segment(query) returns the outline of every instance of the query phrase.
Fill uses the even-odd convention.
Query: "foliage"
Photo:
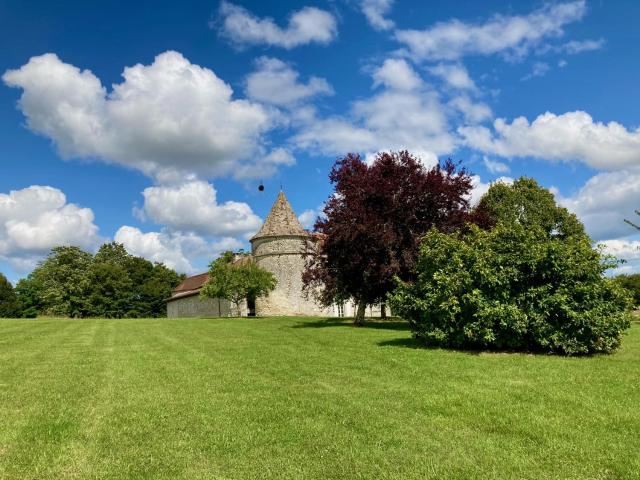
[[[106,262],[95,262],[94,260],[87,274],[89,288],[87,290],[87,307],[86,316],[94,316],[108,318],[121,318],[127,316],[132,302],[132,284],[128,274],[124,267],[116,263]]]
[[[38,313],[43,310],[42,305],[42,298],[43,284],[42,280],[38,274],[37,268],[35,271],[29,274],[26,278],[19,280],[15,288],[16,293],[20,302],[21,310],[21,316],[25,318],[33,318],[37,317]]]
[[[359,305],[355,323],[362,323],[365,306],[383,301],[387,293],[393,289],[395,276],[410,281],[417,254],[420,237],[432,227],[448,232],[454,231],[469,221],[478,221],[469,211],[468,196],[472,187],[471,176],[463,169],[459,169],[450,161],[427,170],[419,160],[406,151],[395,153],[380,153],[371,165],[367,165],[358,155],[349,154],[335,163],[329,177],[336,190],[326,203],[323,217],[316,220],[315,229],[322,239],[316,244],[309,244],[307,250],[307,265],[303,277],[306,293],[315,295],[322,304],[329,305],[337,301],[353,300]]]
[[[517,181],[513,186],[495,185],[490,188],[484,203],[494,215],[495,227],[488,231],[473,226],[465,231],[450,235],[432,230],[423,238],[416,270],[418,275],[413,283],[401,281],[390,299],[395,313],[409,320],[414,335],[425,344],[456,348],[499,349],[552,352],[570,355],[610,352],[619,346],[623,331],[629,327],[629,298],[625,291],[603,276],[604,271],[616,266],[616,262],[592,248],[590,240],[576,219],[562,208],[550,203],[545,191],[530,180]]]
[[[16,287],[16,291],[23,307],[23,315],[33,317],[39,314],[75,317],[102,317],[111,318],[134,317],[160,317],[166,315],[165,299],[169,297],[172,289],[185,277],[162,265],[128,254],[123,245],[113,242],[102,245],[94,256],[76,247],[56,247],[44,261],[25,279],[19,281]]]
[[[81,317],[86,316],[87,309],[86,292],[90,286],[88,282],[87,273],[92,262],[92,255],[75,246],[61,246],[53,248],[50,254],[37,268],[36,276],[40,278],[42,285],[40,296],[43,312],[48,315],[75,317]]]
[[[12,285],[2,273],[0,273],[0,318],[16,318],[21,316],[21,310],[19,301]]]
[[[633,304],[636,308],[640,306],[640,274],[622,274],[612,278],[616,283],[626,289],[631,295],[633,299]]]
[[[540,187],[534,179],[521,177],[510,185],[500,182],[493,184],[481,199],[475,211],[482,211],[484,215],[488,216],[491,224],[501,222],[506,225],[519,224],[526,228],[540,228],[548,235],[552,235],[557,238],[562,238],[574,235],[585,235],[584,228],[576,216],[564,208],[557,206],[554,196],[549,190]]]
[[[248,256],[244,256],[236,260],[233,252],[226,252],[210,264],[209,279],[200,292],[202,296],[213,298],[222,298],[228,300],[236,306],[237,315],[241,316],[241,304],[246,300],[268,295],[268,293],[275,289],[277,281],[273,274],[260,267]]]
[[[280,317],[257,322],[250,319],[175,319],[80,322],[66,319],[0,322],[1,434],[0,476],[3,480],[140,479],[168,480],[243,479],[365,480],[498,480],[637,480],[640,469],[640,389],[637,382],[640,360],[640,324],[634,324],[616,354],[575,359],[502,353],[475,355],[438,349],[416,351],[406,322],[368,322],[363,328],[352,328],[342,319]]]

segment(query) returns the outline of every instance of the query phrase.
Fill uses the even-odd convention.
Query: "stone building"
[[[277,280],[277,287],[266,297],[257,298],[255,304],[247,303],[243,306],[242,314],[252,316],[353,316],[356,308],[351,302],[326,308],[319,305],[311,298],[305,298],[302,291],[302,273],[306,264],[302,253],[306,242],[312,235],[302,227],[282,190],[278,196],[261,228],[251,239],[251,258],[261,267],[273,273]],[[201,298],[199,294],[209,275],[205,273],[187,278],[173,291],[172,295],[167,301],[167,315],[172,318],[181,317],[216,317],[234,315],[235,311],[226,300]],[[368,316],[379,316],[380,308],[368,308]]]

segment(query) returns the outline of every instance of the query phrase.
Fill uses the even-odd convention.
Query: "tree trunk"
[[[356,315],[354,319],[354,325],[359,326],[360,326],[364,325],[364,321],[366,309],[366,303],[362,301],[358,301]]]
[[[380,315],[381,319],[385,319],[387,318],[386,311],[386,304],[383,302],[380,307],[381,308],[381,312]]]

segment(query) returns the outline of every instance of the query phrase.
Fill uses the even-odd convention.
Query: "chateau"
[[[306,241],[312,238],[310,233],[303,229],[284,193],[280,191],[261,229],[251,238],[251,257],[258,265],[274,274],[277,280],[277,286],[268,296],[256,299],[255,304],[246,301],[242,312],[244,316],[353,316],[355,309],[351,302],[326,308],[319,305],[311,298],[305,298],[302,291],[302,274],[306,263],[302,254]],[[233,315],[234,311],[227,300],[204,298],[198,294],[208,279],[209,274],[205,273],[187,278],[173,291],[172,295],[167,301],[167,317],[216,317]],[[367,312],[368,316],[379,316],[379,308],[369,308]],[[247,257],[239,255],[237,261],[242,261]]]

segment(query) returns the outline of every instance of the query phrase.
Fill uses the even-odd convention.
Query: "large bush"
[[[622,332],[629,327],[630,300],[627,292],[602,275],[617,263],[592,248],[590,240],[575,217],[549,201],[551,194],[530,180],[522,179],[513,186],[501,185],[488,192],[488,201],[480,204],[494,215],[495,227],[486,231],[472,225],[463,232],[445,234],[433,229],[422,240],[416,272],[416,280],[411,283],[401,283],[390,297],[393,312],[409,320],[414,336],[427,344],[454,348],[497,349],[552,352],[571,355],[613,351],[620,344]],[[510,204],[502,213],[491,205],[496,196],[505,198]]]

